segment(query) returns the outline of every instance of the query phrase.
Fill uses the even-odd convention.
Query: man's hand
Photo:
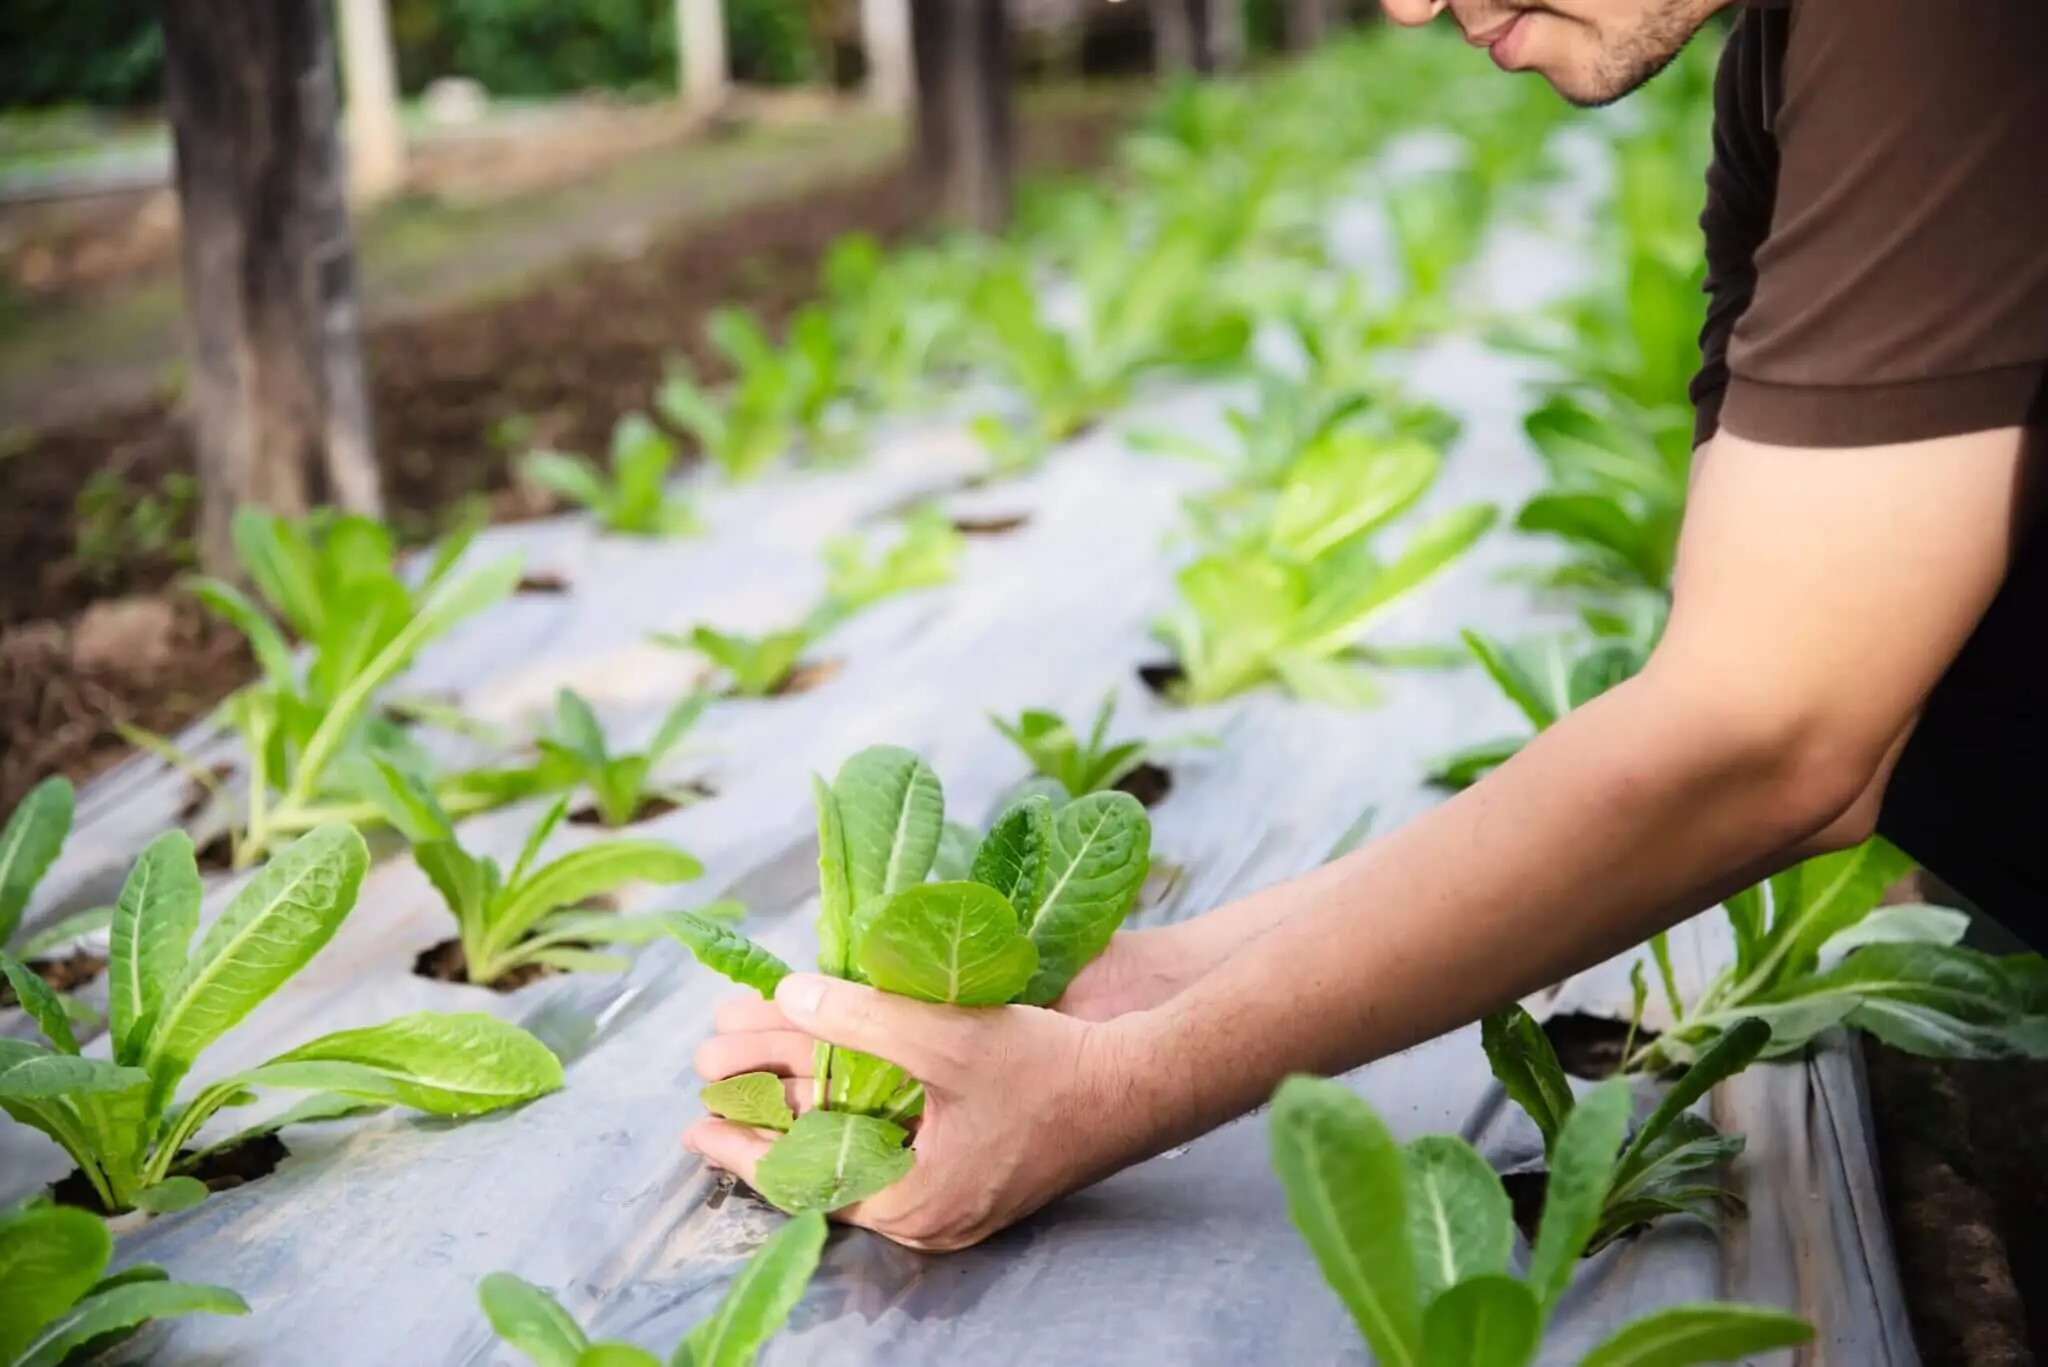
[[[920,1250],[947,1251],[970,1246],[1061,1195],[1142,1156],[1128,1149],[1140,1136],[1103,1118],[1117,1090],[1098,1026],[1058,1012],[1023,1006],[974,1009],[929,1005],[819,975],[797,974],[784,979],[772,1003],[752,996],[727,1003],[718,1013],[718,1033],[697,1050],[696,1067],[708,1082],[755,1070],[782,1074],[793,1108],[807,1110],[812,1098],[813,1037],[888,1059],[924,1083],[926,1100],[915,1134],[916,1166],[902,1182],[834,1215]],[[684,1144],[707,1160],[749,1182],[773,1135],[719,1119],[706,1119],[685,1132]]]

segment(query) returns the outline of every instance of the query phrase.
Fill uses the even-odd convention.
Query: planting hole
[[[216,1195],[269,1175],[291,1152],[277,1134],[269,1133],[209,1152],[190,1168],[180,1167],[194,1151],[181,1150],[174,1175],[195,1177]],[[103,1216],[114,1214],[103,1207],[88,1180],[77,1169],[48,1189],[53,1200],[59,1204],[77,1207]]]
[[[1179,685],[1185,681],[1185,671],[1177,661],[1165,661],[1139,665],[1137,671],[1139,678],[1154,695],[1168,701],[1177,701],[1174,695]]]
[[[510,993],[546,977],[556,976],[567,971],[552,965],[537,963],[520,964],[487,984],[471,984],[465,952],[459,938],[450,938],[437,943],[416,956],[412,970],[415,975],[436,981],[483,986],[500,993]],[[613,894],[598,894],[576,903],[574,910],[615,913],[620,909]],[[590,942],[566,941],[560,946],[565,949],[592,950],[598,947]]]
[[[1620,1072],[1629,1030],[1626,1022],[1582,1013],[1564,1013],[1543,1020],[1541,1027],[1550,1039],[1567,1074],[1587,1081],[1601,1081]],[[1640,1048],[1657,1038],[1653,1031],[1639,1030],[1633,1047]]]
[[[233,845],[232,834],[225,829],[198,846],[195,852],[196,861],[200,869],[211,872],[230,872],[233,868]]]
[[[671,813],[684,805],[666,796],[650,794],[642,797],[640,804],[620,827],[637,825]],[[605,824],[601,814],[593,801],[586,801],[570,813],[568,820],[574,824],[587,826]],[[716,795],[713,786],[701,779],[694,779],[681,786],[680,791],[688,795],[693,801],[707,799]]]
[[[185,782],[177,819],[182,823],[191,821],[204,811],[213,799],[213,789],[195,777],[188,777]],[[226,782],[234,773],[233,766],[225,762],[218,762],[207,767],[207,771],[214,781],[215,786]]]
[[[1029,514],[1016,514],[983,517],[961,516],[954,518],[952,524],[955,530],[963,535],[978,536],[999,536],[1013,532],[1030,522]]]
[[[1144,807],[1151,808],[1161,802],[1170,794],[1173,785],[1172,776],[1165,767],[1146,761],[1134,769],[1115,785],[1116,789],[1137,799]]]
[[[1544,1198],[1547,1190],[1548,1172],[1542,1168],[1501,1174],[1501,1180],[1510,1200],[1514,1222],[1523,1235],[1533,1243],[1539,1227]]]
[[[60,958],[31,960],[25,965],[54,990],[60,993],[67,993],[86,985],[98,978],[107,967],[107,959],[97,952],[82,949]],[[0,1008],[8,1008],[20,1005],[11,985],[0,979]]]
[[[787,697],[810,692],[835,678],[843,671],[844,661],[836,657],[813,662],[800,662],[781,678],[769,691],[769,697]]]
[[[569,591],[569,582],[563,575],[551,572],[537,572],[521,576],[515,587],[515,593],[521,595],[562,595]]]

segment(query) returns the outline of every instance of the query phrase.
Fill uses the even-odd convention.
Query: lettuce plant
[[[1526,503],[1516,517],[1517,530],[1563,540],[1573,556],[1550,576],[1555,584],[1610,592],[1643,589],[1669,591],[1691,466],[1691,430],[1688,422],[1651,426],[1630,410],[1611,405],[1604,413],[1560,394],[1527,416],[1524,427],[1547,468],[1552,486]]]
[[[58,856],[70,832],[74,802],[73,786],[63,777],[52,777],[37,784],[11,813],[4,828],[0,828],[0,949],[10,944],[34,892]]]
[[[667,1360],[668,1367],[752,1367],[761,1348],[787,1323],[820,1261],[827,1233],[825,1216],[814,1212],[795,1217],[770,1236],[737,1274],[714,1314],[694,1327]],[[592,1343],[566,1310],[548,1292],[509,1273],[488,1274],[478,1286],[484,1312],[500,1338],[522,1353],[536,1367],[662,1367],[661,1358],[633,1345],[606,1341]]]
[[[37,1203],[0,1213],[0,1367],[54,1367],[93,1359],[149,1321],[199,1313],[245,1315],[249,1307],[236,1293],[218,1286],[174,1282],[155,1264],[138,1264],[108,1276],[114,1241],[104,1221],[82,1210]]]
[[[584,456],[551,451],[532,451],[520,463],[520,476],[534,486],[589,510],[606,530],[634,536],[657,537],[689,534],[702,529],[686,500],[669,489],[668,482],[677,454],[673,440],[640,413],[627,413],[616,422],[611,439],[609,472]]]
[[[591,945],[645,942],[664,933],[658,916],[624,916],[583,909],[587,900],[633,883],[674,884],[701,876],[701,864],[688,854],[664,842],[616,839],[584,846],[544,862],[538,853],[567,812],[568,798],[557,799],[530,832],[509,872],[490,856],[471,853],[460,845],[452,821],[427,790],[408,774],[383,765],[380,797],[389,824],[406,836],[415,862],[456,918],[468,982],[487,986],[525,965],[538,964],[566,971],[613,970],[626,966],[626,960],[593,952]]]
[[[898,594],[948,583],[954,578],[965,540],[940,508],[927,503],[902,519],[900,533],[893,543],[873,553],[856,533],[833,537],[825,547],[827,605],[814,620],[829,623]]]
[[[235,867],[248,868],[279,842],[330,820],[373,820],[355,785],[375,754],[422,772],[432,767],[400,728],[372,706],[425,645],[511,593],[520,575],[518,557],[506,557],[460,577],[453,570],[470,540],[466,533],[446,540],[416,587],[398,576],[390,531],[378,523],[354,516],[318,518],[302,524],[243,507],[232,522],[237,554],[263,605],[225,582],[201,579],[192,584],[194,594],[247,637],[263,677],[229,699],[224,713],[243,740],[250,767],[243,824],[232,840]],[[521,776],[482,772],[430,778],[444,803],[465,814],[497,805],[525,788]],[[211,772],[163,740],[137,735],[210,789],[218,784]],[[303,669],[287,643],[287,630],[310,648]]]
[[[1575,1267],[1600,1225],[1604,1197],[1615,1185],[1632,1099],[1619,1079],[1595,1088],[1560,1125],[1541,1220],[1524,1277],[1509,1275],[1515,1239],[1510,1202],[1498,1176],[1471,1146],[1453,1136],[1428,1136],[1401,1145],[1365,1101],[1336,1082],[1295,1076],[1281,1085],[1270,1108],[1272,1155],[1294,1223],[1382,1367],[1426,1367],[1454,1363],[1480,1367],[1529,1367],[1537,1361],[1546,1325],[1571,1283]],[[1807,1342],[1813,1331],[1797,1317],[1754,1306],[1706,1303],[1668,1307],[1624,1327],[1582,1359],[1582,1367],[1692,1367]]]
[[[830,785],[814,780],[820,845],[819,971],[918,999],[964,1006],[1051,1003],[1104,948],[1135,902],[1149,866],[1150,824],[1142,807],[1125,793],[1097,793],[1057,808],[1044,796],[1027,797],[1005,812],[979,844],[965,880],[929,882],[945,833],[943,793],[936,775],[910,751],[882,745],[851,756]],[[793,1115],[778,1077],[748,1073],[705,1089],[705,1104],[718,1115],[783,1133],[759,1163],[756,1183],[763,1197],[788,1212],[833,1211],[883,1190],[912,1166],[905,1123],[922,1111],[923,1092],[916,1080],[880,1058],[820,1044],[812,1109]],[[670,920],[675,933],[707,967],[768,997],[789,969],[781,960],[723,926],[684,914]]]
[[[1492,523],[1492,508],[1469,505],[1432,519],[1412,535],[1398,557],[1384,561],[1373,546],[1375,535],[1420,500],[1442,463],[1438,451],[1412,439],[1381,440],[1342,430],[1327,434],[1299,458],[1284,488],[1250,508],[1219,519],[1194,508],[1199,533],[1213,548],[1179,573],[1180,603],[1154,630],[1173,649],[1182,677],[1175,691],[1182,702],[1208,703],[1269,682],[1280,682],[1300,698],[1357,706],[1378,696],[1375,685],[1354,661],[1361,636],[1381,610],[1461,557]]]
[[[656,633],[652,639],[661,644],[697,652],[725,675],[727,696],[750,699],[766,698],[786,689],[802,664],[805,652],[828,630],[836,614],[823,609],[813,612],[795,626],[755,636],[723,631],[699,624],[686,635]]]
[[[683,697],[666,715],[643,752],[614,755],[594,711],[582,697],[566,687],[558,693],[554,730],[537,741],[542,756],[538,768],[546,788],[583,786],[589,790],[603,825],[615,828],[630,824],[650,800],[663,800],[681,807],[697,796],[686,786],[661,782],[656,776],[660,766],[701,716],[710,699],[697,691]]]
[[[1693,1214],[1706,1218],[1718,1206],[1736,1203],[1736,1198],[1713,1183],[1714,1170],[1743,1151],[1743,1136],[1722,1134],[1689,1109],[1713,1088],[1755,1062],[1770,1039],[1769,1027],[1753,1018],[1732,1023],[1663,1096],[1655,1110],[1621,1149],[1586,1246],[1589,1254],[1664,1215]],[[1482,1043],[1495,1078],[1536,1124],[1553,1165],[1570,1118],[1579,1103],[1548,1037],[1523,1008],[1516,1006],[1488,1017],[1482,1024]]]
[[[656,402],[664,419],[695,437],[706,456],[734,481],[750,480],[795,446],[801,433],[819,455],[842,448],[848,433],[834,423],[842,415],[846,381],[831,318],[814,304],[798,311],[792,320],[787,346],[778,349],[755,314],[733,307],[716,311],[707,324],[708,339],[735,373],[732,387],[720,398],[701,385],[683,361],[674,361]]]
[[[876,241],[866,234],[850,233],[839,238],[828,252],[821,272],[827,307],[849,384],[861,402],[873,408],[899,410],[916,407],[926,383],[947,365],[949,343],[957,340],[966,316],[961,301],[969,291],[959,267],[970,264],[957,255],[926,247],[885,257]]]
[[[208,1153],[300,1119],[397,1104],[441,1116],[478,1114],[522,1102],[561,1086],[561,1064],[536,1038],[487,1014],[416,1013],[373,1027],[334,1032],[178,1099],[179,1085],[204,1051],[282,986],[330,940],[353,905],[369,859],[363,839],[351,826],[319,827],[280,852],[250,879],[196,942],[202,892],[191,840],[181,832],[166,832],[146,848],[122,889],[113,925],[108,971],[111,1059],[82,1057],[59,999],[37,977],[6,955],[0,964],[48,1044],[0,1038],[0,1110],[63,1146],[108,1212],[179,1209],[204,1198],[207,1189],[189,1171]],[[201,1127],[224,1107],[244,1104],[271,1087],[317,1093],[308,1102],[205,1151],[189,1151]]]
[[[1722,905],[1733,933],[1734,956],[1688,1010],[1681,1000],[1662,939],[1651,943],[1676,1025],[1638,1051],[1630,1066],[1651,1072],[1693,1062],[1741,1019],[1758,1018],[1770,1028],[1766,1059],[1797,1054],[1823,1031],[1837,1025],[1861,1029],[1906,1052],[1937,1058],[2048,1058],[2048,960],[2037,954],[1991,956],[1959,945],[1968,923],[1963,913],[1926,905],[1879,905],[1887,888],[1912,869],[1910,859],[1880,838],[1807,861],[1731,897]]]
[[[1108,744],[1108,734],[1117,699],[1113,689],[1100,704],[1085,740],[1058,713],[1028,708],[1014,721],[991,715],[991,723],[1023,753],[1037,777],[1053,781],[1067,799],[1077,799],[1092,793],[1112,790],[1165,747],[1141,739]],[[1206,737],[1182,739],[1178,744],[1214,744]]]

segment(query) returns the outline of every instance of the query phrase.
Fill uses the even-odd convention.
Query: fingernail
[[[777,986],[774,1001],[794,1022],[804,1023],[814,1017],[826,988],[825,980],[818,975],[797,973],[785,976]]]

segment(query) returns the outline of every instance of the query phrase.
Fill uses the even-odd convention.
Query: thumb
[[[929,1087],[946,1088],[962,1077],[974,1055],[973,1037],[983,1023],[980,1013],[963,1008],[925,1003],[879,991],[871,987],[818,974],[792,973],[782,979],[774,994],[775,1005],[793,1025],[829,1043],[875,1055],[907,1071]]]

